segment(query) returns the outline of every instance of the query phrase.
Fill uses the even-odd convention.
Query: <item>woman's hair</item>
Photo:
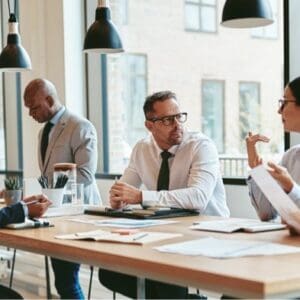
[[[289,87],[292,93],[296,99],[296,105],[299,105],[300,107],[300,77],[298,77],[292,80],[292,81],[288,83],[288,87]]]

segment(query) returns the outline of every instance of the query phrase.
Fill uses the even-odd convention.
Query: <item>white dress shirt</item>
[[[215,146],[209,138],[202,134],[196,134],[185,132],[182,143],[167,150],[174,155],[169,159],[170,177],[168,191],[156,191],[157,187],[157,181],[161,163],[162,160],[160,154],[163,150],[158,147],[152,135],[138,142],[132,152],[130,162],[123,175],[120,180],[138,188],[143,184],[147,190],[142,191],[142,204],[146,206],[158,205],[198,210],[202,215],[214,215],[228,217],[230,213],[226,203],[225,190],[223,185],[217,151]]]
[[[295,202],[298,207],[300,207],[300,186],[298,185],[300,182],[300,145],[296,145],[290,149],[284,154],[280,163],[284,167],[285,167],[295,182],[294,186],[290,193],[288,194],[291,199]],[[249,189],[249,194],[251,198],[251,201],[259,216],[261,220],[268,220],[276,218],[279,214],[277,212],[263,194],[252,178],[249,178],[247,182]]]

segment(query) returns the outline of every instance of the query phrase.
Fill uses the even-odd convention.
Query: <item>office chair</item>
[[[0,285],[0,299],[24,299],[19,293],[15,291],[10,288],[6,287],[2,285]]]

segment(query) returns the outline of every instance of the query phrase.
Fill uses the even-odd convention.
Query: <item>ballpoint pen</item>
[[[24,202],[24,204],[28,206],[29,205],[34,204],[40,202],[37,200],[32,200],[34,201]]]
[[[147,234],[149,233],[143,233],[133,238],[133,241],[139,240],[149,235]]]

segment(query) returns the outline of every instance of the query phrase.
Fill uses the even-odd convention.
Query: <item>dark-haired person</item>
[[[285,152],[279,164],[269,162],[268,165],[270,168],[270,173],[279,183],[292,200],[300,207],[300,145],[296,145]],[[285,132],[300,132],[300,77],[299,77],[289,82],[285,88],[283,98],[279,100],[279,107],[278,112],[281,116]],[[249,179],[248,184],[252,203],[256,210],[261,220],[268,220],[273,219],[278,216],[277,212],[271,204],[265,197],[253,180],[254,179]],[[257,152],[255,146],[257,142],[268,142],[268,138],[259,134],[252,135],[250,132],[246,140],[249,167],[254,168],[263,162],[260,156]]]
[[[0,210],[0,228],[4,227],[10,223],[20,223],[24,222],[26,216],[33,218],[38,218],[42,216],[45,212],[51,203],[44,195],[37,195],[35,196],[31,196],[26,198],[18,203],[11,206],[5,207]],[[0,285],[0,299],[22,299],[22,297],[14,291],[4,286]]]
[[[111,187],[110,194],[110,203],[113,208],[118,208],[130,204],[140,204],[144,206],[150,206],[157,205],[198,210],[199,214],[229,217],[229,210],[226,203],[224,186],[223,186],[217,150],[213,142],[207,137],[200,133],[190,133],[184,130],[183,124],[187,119],[187,113],[181,111],[175,94],[170,91],[162,91],[147,97],[143,107],[145,116],[145,125],[150,133],[148,137],[138,142],[132,152],[129,165],[120,180]],[[100,269],[99,274],[100,281],[105,285],[116,291],[132,298],[136,298],[136,277],[125,275]],[[146,280],[146,298],[163,299],[180,299],[188,297],[187,288],[163,283],[151,280]],[[162,170],[163,160],[168,167],[167,175]],[[142,183],[147,190],[141,190]]]

